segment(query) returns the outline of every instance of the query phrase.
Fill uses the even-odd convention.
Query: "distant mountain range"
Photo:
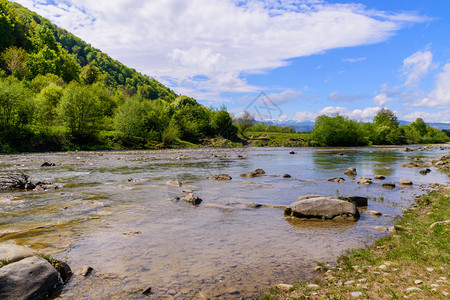
[[[267,125],[271,125],[288,126],[294,128],[296,131],[301,132],[310,132],[312,131],[314,126],[314,122],[312,121],[303,121],[301,122],[293,120],[287,120],[283,121],[275,120],[267,120],[262,122],[263,123]],[[426,123],[432,127],[435,127],[441,130],[444,129],[450,130],[450,124],[448,123]],[[399,120],[399,124],[402,125],[406,125],[412,123],[407,121],[401,120]]]

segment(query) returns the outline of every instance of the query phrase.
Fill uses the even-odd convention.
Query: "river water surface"
[[[333,262],[345,249],[364,246],[388,233],[374,229],[375,226],[389,226],[396,218],[388,216],[376,217],[365,214],[366,209],[360,209],[361,217],[358,222],[314,221],[293,222],[284,218],[283,209],[269,207],[251,208],[253,203],[274,206],[290,205],[301,195],[317,194],[329,196],[369,196],[368,210],[376,210],[388,215],[397,216],[414,202],[414,194],[422,194],[424,186],[433,183],[446,183],[448,178],[434,169],[426,176],[420,175],[419,170],[399,166],[412,161],[432,159],[445,153],[437,150],[406,152],[399,149],[365,148],[339,150],[298,148],[295,155],[288,154],[291,148],[248,148],[227,150],[213,149],[165,151],[101,152],[82,152],[12,155],[0,155],[0,171],[20,170],[29,175],[33,181],[51,182],[60,185],[60,189],[42,192],[0,192],[0,241],[26,245],[60,259],[65,259],[75,272],[87,264],[95,269],[89,277],[74,276],[59,297],[66,299],[130,299],[143,297],[142,292],[151,286],[151,298],[175,298],[179,299],[260,297],[271,285],[313,280],[312,268],[319,262]],[[357,167],[358,176],[386,175],[386,181],[396,182],[403,177],[415,182],[411,188],[398,186],[390,191],[381,187],[382,181],[374,180],[372,185],[364,186],[356,184],[357,179],[347,177],[342,173],[350,166]],[[184,195],[182,190],[192,190],[204,201],[197,207],[172,199]],[[244,178],[238,175],[262,167],[266,172],[266,177]],[[205,178],[222,173],[230,174],[232,181],[213,181]],[[327,182],[327,177],[345,177],[345,183]],[[43,162],[55,163],[55,167],[40,167]],[[282,178],[285,173],[291,174],[291,178]]]

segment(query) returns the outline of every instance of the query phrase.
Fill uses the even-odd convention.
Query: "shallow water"
[[[448,178],[435,170],[425,176],[419,174],[419,170],[399,166],[415,159],[428,159],[443,155],[443,151],[404,152],[397,149],[367,148],[337,150],[298,148],[295,155],[288,154],[293,149],[279,148],[248,148],[227,150],[212,149],[169,151],[91,152],[13,155],[0,155],[0,171],[20,170],[36,181],[52,182],[64,186],[58,190],[42,192],[0,192],[0,242],[6,241],[29,246],[66,260],[75,272],[85,265],[91,265],[95,270],[92,276],[85,278],[75,277],[59,297],[68,299],[117,298],[140,298],[143,290],[152,287],[152,298],[170,297],[181,298],[219,298],[259,297],[271,285],[313,279],[312,269],[317,261],[334,262],[344,249],[363,246],[387,233],[373,229],[377,226],[387,226],[394,221],[394,217],[375,217],[365,214],[366,209],[360,209],[361,218],[358,222],[312,221],[295,222],[284,218],[282,208],[249,208],[247,204],[289,205],[302,195],[317,194],[332,196],[370,196],[368,210],[376,210],[389,215],[397,216],[415,201],[413,194],[425,193],[418,186],[433,183],[446,183]],[[401,177],[414,181],[414,187],[400,187],[390,190],[381,187],[382,181],[375,180],[372,185],[362,186],[342,173],[351,165],[357,168],[358,176],[386,175],[386,181],[398,182]],[[183,196],[183,190],[192,190],[204,200],[197,208],[172,198]],[[267,176],[255,178],[242,178],[239,174],[263,167]],[[231,181],[211,181],[205,177],[227,172],[232,177]],[[345,177],[344,183],[327,182],[327,177]],[[45,161],[55,163],[56,167],[39,167]],[[175,180],[182,182],[181,187],[166,184]],[[293,177],[286,180],[280,176],[286,172]]]

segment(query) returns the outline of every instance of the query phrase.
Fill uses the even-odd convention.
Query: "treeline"
[[[340,115],[329,116],[323,115],[316,118],[313,130],[311,134],[311,144],[317,146],[352,146],[375,145],[393,145],[419,143],[441,143],[450,141],[448,135],[436,128],[433,128],[427,124],[420,118],[410,124],[401,126],[398,122],[397,118],[391,110],[387,109],[381,109],[374,118],[372,123],[360,123],[356,121]]]
[[[236,135],[237,130],[225,108],[217,109],[207,108],[199,104],[195,99],[178,95],[154,79],[130,69],[45,19],[17,4],[4,0],[0,0],[0,152],[59,150],[85,148],[112,148],[116,147],[137,148],[164,147],[181,145],[185,142],[198,143],[204,138],[218,135],[231,138]]]

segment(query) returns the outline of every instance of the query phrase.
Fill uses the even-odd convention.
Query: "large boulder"
[[[21,260],[28,257],[33,256],[37,254],[37,252],[29,248],[13,244],[7,244],[4,243],[0,244],[0,262],[7,264]]]
[[[42,299],[46,298],[57,290],[62,287],[63,282],[59,274],[53,266],[47,261],[40,257],[32,256],[10,264],[0,268],[0,299],[14,299],[18,300],[23,299]]]
[[[34,189],[35,185],[30,181],[29,176],[19,172],[15,173],[16,172],[8,172],[4,173],[0,173],[0,190],[6,190],[27,189]]]
[[[285,215],[293,217],[311,219],[311,218],[326,219],[335,219],[358,220],[360,216],[359,212],[355,204],[347,201],[345,201],[330,197],[318,196],[300,200],[292,204],[285,209]]]

